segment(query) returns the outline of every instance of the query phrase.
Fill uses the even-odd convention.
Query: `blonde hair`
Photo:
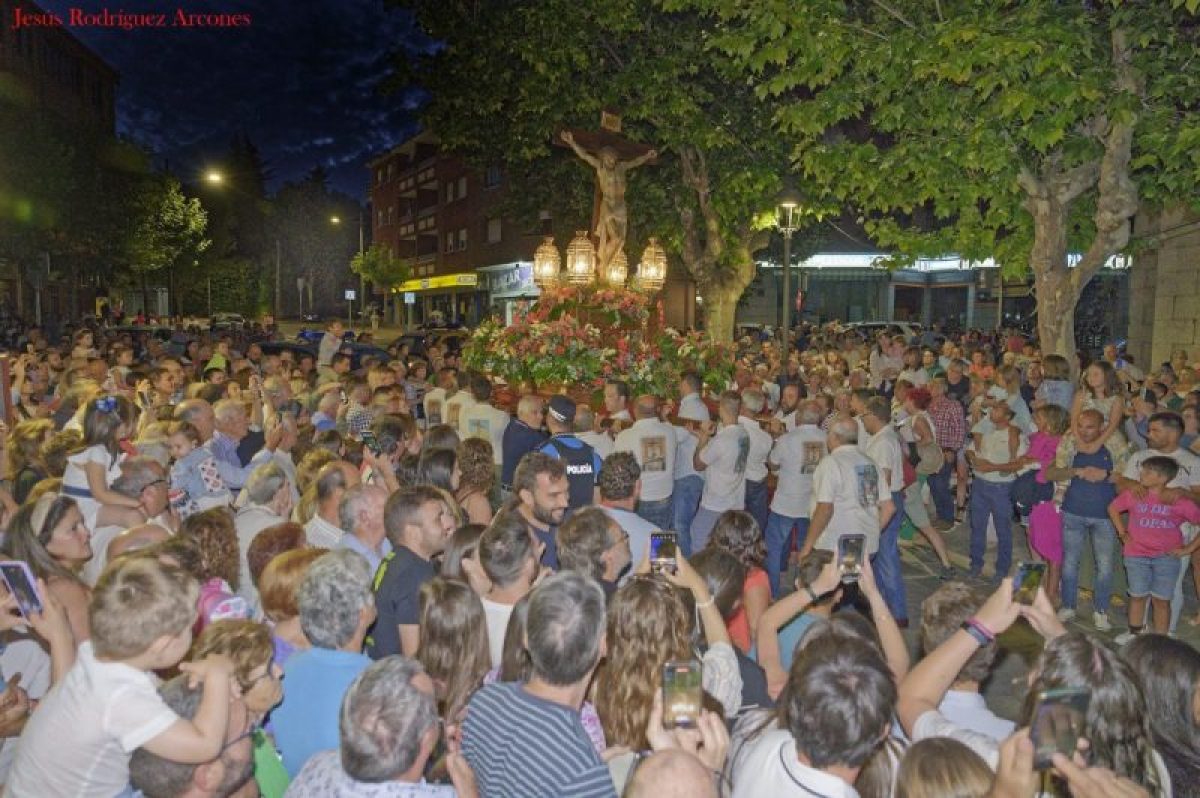
[[[42,459],[41,448],[54,431],[54,423],[49,419],[24,420],[15,425],[9,433],[6,446],[6,477],[12,481],[25,466],[41,464]]]
[[[128,659],[144,653],[160,637],[177,635],[189,628],[195,620],[199,586],[196,580],[180,567],[164,563],[153,557],[135,557],[116,561],[103,572],[93,592],[89,608],[91,639],[96,655],[106,659]]]
[[[1046,404],[1034,411],[1034,420],[1043,419],[1045,427],[1042,431],[1050,435],[1061,436],[1065,434],[1070,425],[1070,419],[1069,412],[1061,406],[1056,404]],[[1043,425],[1039,423],[1039,429]]]
[[[655,692],[661,688],[661,668],[667,661],[693,658],[691,634],[693,622],[677,589],[659,577],[636,577],[629,580],[613,597],[607,612],[607,657],[599,675],[596,692],[596,707],[609,745],[624,745],[640,751],[648,746],[645,731]]]
[[[263,572],[258,586],[263,613],[270,620],[277,623],[299,616],[299,611],[297,595],[300,584],[304,579],[311,565],[329,550],[322,548],[306,548],[286,551],[278,555],[269,562]]]
[[[226,619],[212,622],[205,629],[195,643],[190,657],[191,661],[198,661],[214,654],[226,655],[233,663],[235,676],[244,693],[253,687],[251,673],[264,664],[269,667],[274,654],[274,646],[270,630],[265,624],[246,619]]]
[[[910,746],[901,761],[896,780],[895,798],[984,798],[991,790],[994,773],[980,756],[964,744],[951,738],[935,737],[921,740]]]

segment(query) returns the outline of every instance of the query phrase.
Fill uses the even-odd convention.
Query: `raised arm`
[[[600,169],[601,165],[599,160],[578,145],[570,131],[564,130],[560,135],[561,140],[569,146],[579,158],[583,160],[595,169]]]

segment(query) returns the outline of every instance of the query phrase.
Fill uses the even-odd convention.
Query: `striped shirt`
[[[499,683],[484,686],[471,697],[463,727],[462,751],[475,774],[482,797],[521,796],[525,798],[555,798],[559,796],[615,798],[616,792],[607,768],[596,752],[582,724],[579,711],[530,695],[520,683]]]

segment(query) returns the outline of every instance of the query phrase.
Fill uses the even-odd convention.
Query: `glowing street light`
[[[224,183],[224,175],[220,172],[215,170],[211,170],[206,173],[205,178],[208,183],[218,185]]]

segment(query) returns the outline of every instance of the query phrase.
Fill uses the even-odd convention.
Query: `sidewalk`
[[[1042,649],[1043,639],[1023,620],[1019,619],[1009,631],[1000,637],[1002,651],[991,678],[983,689],[989,706],[1000,715],[1013,720],[1019,719],[1026,691],[1026,675]],[[901,551],[911,624],[905,634],[914,663],[918,657],[920,608],[922,601],[944,583],[939,577],[940,565],[931,548],[918,533],[912,541],[901,541]],[[1091,592],[1080,587],[1077,618],[1067,623],[1068,628],[1099,636],[1115,648],[1114,637],[1127,630],[1124,573],[1118,566],[1109,618],[1113,628],[1111,632],[1097,632],[1092,624]],[[990,585],[991,569],[994,559],[994,544],[990,545],[985,560],[985,581],[972,580],[967,576],[969,565],[968,556],[969,526],[964,522],[944,534],[957,579],[986,588]],[[1185,580],[1185,606],[1176,637],[1200,648],[1200,628],[1187,623],[1200,607],[1190,574]],[[1032,559],[1024,527],[1014,525],[1014,563]],[[1090,584],[1091,554],[1087,551],[1081,575],[1081,585]]]

